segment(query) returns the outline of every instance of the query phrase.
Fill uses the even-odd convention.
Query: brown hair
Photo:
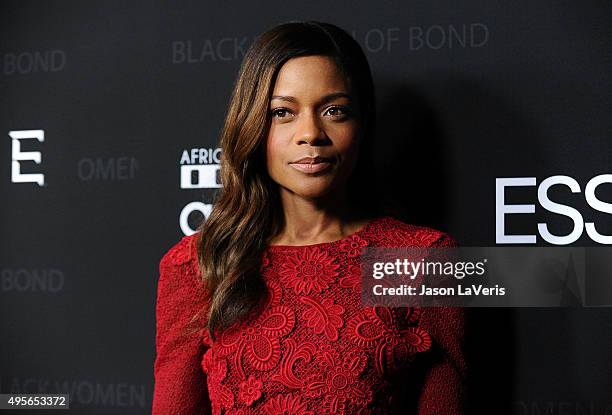
[[[208,329],[213,340],[216,336],[216,330],[225,328],[244,317],[267,295],[266,285],[260,274],[261,257],[269,242],[282,228],[284,220],[277,185],[268,175],[265,160],[265,143],[270,123],[269,104],[276,77],[281,66],[290,59],[298,56],[323,55],[331,57],[345,77],[357,101],[361,132],[359,156],[353,172],[347,183],[348,196],[353,203],[372,215],[377,213],[376,197],[369,191],[367,198],[359,197],[358,185],[366,181],[371,164],[369,146],[373,140],[375,125],[375,100],[373,82],[367,59],[358,43],[346,32],[335,25],[313,21],[281,23],[260,35],[249,48],[242,62],[232,95],[220,139],[221,155],[221,180],[223,187],[217,195],[211,214],[198,228],[201,232],[197,245],[199,264],[209,298],[208,305],[201,313],[208,313]]]

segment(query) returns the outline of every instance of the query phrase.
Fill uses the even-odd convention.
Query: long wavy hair
[[[352,94],[356,97],[361,130],[358,159],[346,186],[349,200],[362,211],[374,216],[379,213],[377,198],[373,192],[376,186],[368,186],[372,164],[370,147],[374,137],[376,113],[374,88],[370,68],[366,57],[358,43],[344,30],[332,24],[313,21],[281,23],[258,36],[245,54],[234,87],[220,140],[222,151],[220,173],[223,187],[218,193],[211,213],[198,229],[200,235],[197,241],[198,260],[203,281],[209,298],[205,309],[200,313],[208,314],[206,320],[210,336],[214,340],[218,331],[238,321],[257,308],[267,296],[266,284],[260,274],[262,255],[271,239],[281,231],[284,220],[278,186],[268,175],[265,159],[265,144],[271,121],[269,106],[277,74],[284,63],[295,57],[315,55],[331,57],[345,78]],[[367,189],[367,198],[360,194]]]

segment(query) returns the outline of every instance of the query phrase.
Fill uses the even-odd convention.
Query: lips
[[[320,156],[316,156],[314,157],[304,157],[297,160],[288,164],[298,171],[308,174],[318,173],[322,172],[330,168],[333,164],[334,159]]]
[[[316,157],[304,157],[298,160],[292,162],[291,164],[314,164],[326,162],[330,162],[333,160],[330,158],[318,156],[314,156]]]

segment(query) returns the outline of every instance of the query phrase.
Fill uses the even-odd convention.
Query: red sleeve
[[[432,338],[432,363],[426,372],[423,388],[419,398],[418,415],[457,415],[465,413],[466,366],[464,344],[465,319],[464,314],[464,309],[459,307],[426,307],[422,311],[420,326],[428,332]],[[444,234],[431,246],[442,247],[451,247],[458,245],[450,236]]]
[[[211,414],[211,407],[207,389],[206,376],[201,367],[202,358],[207,346],[202,343],[202,330],[189,330],[192,326],[187,327],[193,316],[204,304],[204,293],[195,273],[190,252],[192,239],[187,236],[168,251],[160,261],[156,309],[156,356],[154,364],[154,375],[155,379],[152,410],[152,415],[195,414]]]

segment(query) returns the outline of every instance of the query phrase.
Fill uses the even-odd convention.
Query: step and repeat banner
[[[0,393],[68,393],[72,414],[145,414],[151,411],[155,349],[155,306],[159,261],[168,248],[195,229],[210,212],[215,193],[220,187],[218,138],[241,59],[256,36],[276,24],[292,20],[319,20],[337,24],[353,35],[367,53],[377,88],[378,132],[372,183],[364,183],[364,198],[370,186],[383,186],[405,209],[403,220],[449,231],[463,246],[600,247],[612,245],[611,28],[612,5],[605,1],[569,2],[540,1],[320,2],[46,1],[5,1],[0,4],[0,282]],[[612,415],[612,308],[555,307],[551,308],[469,308],[468,333],[473,413]]]

